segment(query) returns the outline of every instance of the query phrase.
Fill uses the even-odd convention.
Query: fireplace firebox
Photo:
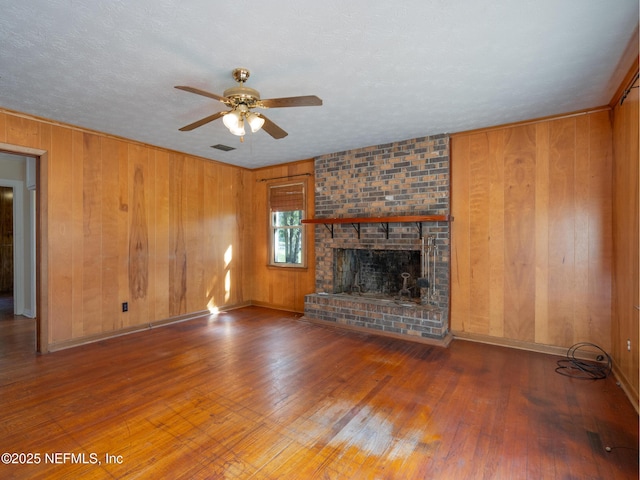
[[[404,298],[420,298],[420,289],[417,284],[421,274],[421,252],[406,250],[386,250],[335,248],[334,253],[333,276],[333,293],[344,293],[379,297]]]

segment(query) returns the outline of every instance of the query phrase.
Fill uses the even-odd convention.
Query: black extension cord
[[[567,350],[567,359],[557,361],[558,367],[554,370],[558,373],[573,378],[591,380],[606,379],[611,372],[612,368],[612,358],[602,348],[597,345],[586,342],[582,342],[574,345]],[[581,359],[577,358],[577,352],[586,348],[590,348],[589,353],[593,354],[593,348],[602,353],[596,354],[596,361]]]

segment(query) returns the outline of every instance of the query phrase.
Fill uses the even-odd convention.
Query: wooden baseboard
[[[49,344],[46,352],[53,352],[109,339],[138,332],[173,324],[211,315],[208,310],[194,312],[187,314],[155,321],[147,324],[142,324],[109,332],[86,336],[82,337]],[[248,306],[249,304],[244,304],[234,305],[220,308],[219,311],[228,311]]]
[[[367,328],[329,321],[315,319],[303,315],[299,321],[305,321],[309,323],[325,326],[332,328],[347,330],[374,335],[387,337],[441,347],[447,348],[453,339],[452,334],[448,333],[441,339],[398,334],[393,332],[389,332],[381,330],[375,330]]]
[[[464,332],[453,332],[454,339],[470,341],[518,349],[547,354],[566,357],[569,348],[514,340]],[[632,387],[630,382],[624,376],[612,358],[612,372],[617,381],[618,385],[622,388],[630,402],[638,414],[640,414],[640,402],[638,394]],[[595,360],[587,355],[576,355],[576,357],[588,360]]]
[[[251,301],[250,305],[261,307],[288,312],[294,313],[302,315],[305,313],[302,311],[296,310],[296,309],[284,306],[271,304],[267,302],[255,301]]]
[[[622,389],[634,407],[637,413],[640,415],[640,398],[637,391],[635,391],[628,379],[624,376],[622,372],[614,362],[613,367],[613,372],[615,376],[618,381],[618,384]]]
[[[566,356],[568,348],[522,341],[471,333],[458,331],[453,331],[452,333],[455,340],[463,340],[493,345],[501,346],[518,349],[560,356]]]

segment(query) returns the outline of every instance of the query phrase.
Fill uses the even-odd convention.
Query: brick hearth
[[[442,310],[435,306],[404,302],[397,303],[392,300],[386,300],[348,295],[313,294],[305,296],[305,317],[328,322],[334,322],[345,325],[416,337],[433,338],[442,338],[447,333],[446,322],[443,322]]]

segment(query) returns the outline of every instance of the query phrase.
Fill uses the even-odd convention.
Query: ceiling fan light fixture
[[[260,130],[264,124],[265,122],[264,118],[254,113],[251,113],[246,117],[252,132],[254,133]]]
[[[235,128],[231,128],[229,129],[232,134],[238,136],[243,136],[245,135],[244,120],[240,118]]]
[[[238,129],[241,118],[240,114],[235,110],[233,110],[223,116],[223,122],[226,127],[231,131]]]

